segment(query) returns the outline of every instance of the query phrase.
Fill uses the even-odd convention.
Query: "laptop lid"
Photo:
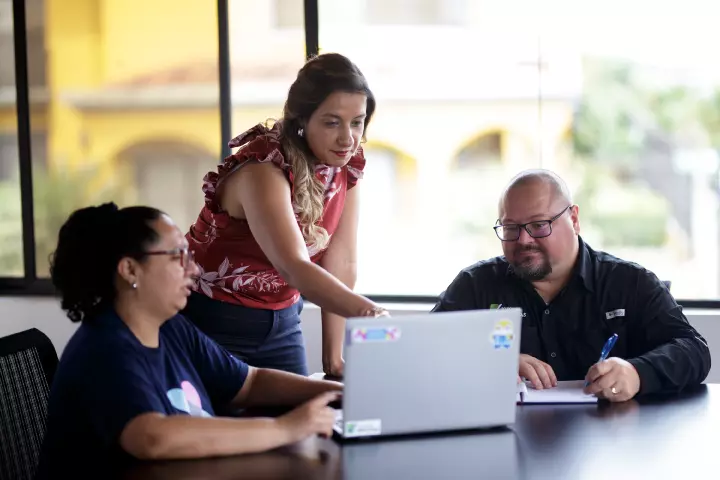
[[[389,318],[355,318],[347,320],[346,331],[343,407],[343,437],[348,438],[491,427],[513,424],[515,419],[521,319],[521,309],[481,310],[412,315]]]

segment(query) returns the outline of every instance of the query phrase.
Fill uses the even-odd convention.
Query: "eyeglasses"
[[[144,255],[179,255],[181,265],[187,270],[193,265],[194,261],[194,253],[187,248],[176,248],[171,250],[151,251],[143,252]]]
[[[533,238],[543,238],[552,234],[552,223],[562,216],[573,205],[569,205],[558,214],[548,220],[540,220],[522,224],[515,224],[497,225],[493,227],[499,239],[504,242],[513,241],[518,241],[522,228]]]

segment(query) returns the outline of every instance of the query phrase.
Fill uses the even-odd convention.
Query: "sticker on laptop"
[[[499,320],[495,325],[490,337],[491,342],[496,350],[501,349],[511,349],[514,338],[513,323],[509,320]]]
[[[344,436],[349,438],[356,437],[362,437],[380,435],[381,433],[381,419],[372,419],[370,420],[348,421],[344,422]]]
[[[397,341],[401,335],[400,329],[396,327],[362,327],[360,328],[353,328],[350,333],[350,339],[351,343],[382,342],[390,342]]]

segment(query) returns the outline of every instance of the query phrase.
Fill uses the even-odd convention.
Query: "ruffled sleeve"
[[[363,149],[360,147],[355,155],[351,158],[346,167],[347,171],[347,188],[349,189],[355,186],[358,180],[363,178],[364,174],[364,169],[366,162]]]
[[[284,171],[292,186],[293,178],[291,166],[285,159],[282,153],[279,138],[279,126],[277,125],[270,129],[261,123],[234,138],[228,143],[231,148],[239,147],[237,152],[225,158],[223,162],[218,166],[217,171],[208,172],[203,179],[203,190],[206,205],[213,213],[221,210],[216,198],[216,192],[219,185],[231,174],[251,161],[263,163],[269,162]]]

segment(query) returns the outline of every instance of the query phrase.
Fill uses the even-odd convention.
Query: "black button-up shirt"
[[[609,356],[627,359],[637,369],[641,382],[640,394],[680,391],[685,386],[702,383],[711,367],[710,351],[704,338],[691,326],[666,286],[651,272],[638,265],[592,249],[580,239],[578,258],[571,279],[563,290],[547,305],[529,282],[519,278],[503,256],[478,263],[461,271],[441,297],[432,312],[517,307],[522,308],[521,352],[550,364],[559,380],[582,380],[592,365],[597,362],[604,344],[613,333],[618,333],[618,339]]]

